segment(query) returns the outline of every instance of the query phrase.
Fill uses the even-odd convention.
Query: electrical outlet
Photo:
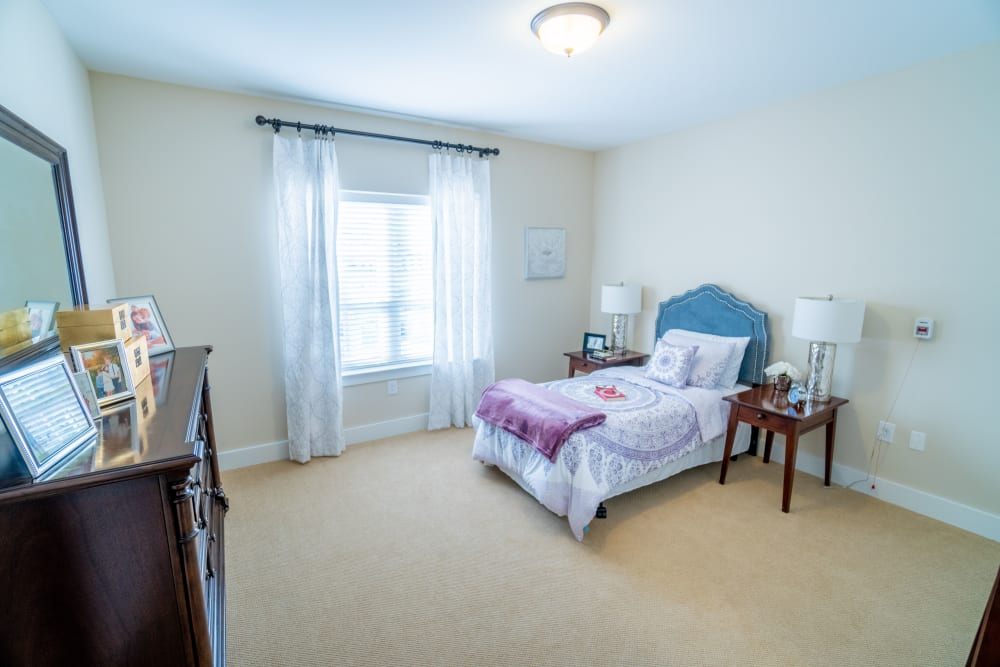
[[[919,451],[925,451],[926,439],[926,434],[922,432],[912,431],[910,437],[909,444],[909,448]]]
[[[396,380],[387,380],[387,391],[388,395],[396,395],[398,392],[398,385]]]
[[[888,443],[892,443],[894,439],[895,424],[890,422],[880,421],[879,422],[876,439]]]

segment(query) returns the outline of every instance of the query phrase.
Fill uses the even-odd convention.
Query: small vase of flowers
[[[798,369],[784,361],[780,361],[771,365],[764,369],[764,373],[768,376],[773,378],[774,391],[783,393],[789,390],[793,381],[801,381],[802,375]]]

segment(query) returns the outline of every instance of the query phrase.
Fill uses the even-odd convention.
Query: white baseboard
[[[254,445],[231,450],[224,450],[219,452],[219,468],[224,471],[282,460],[288,460],[288,440],[283,440],[277,442]]]
[[[398,419],[385,421],[345,429],[346,446],[428,429],[428,414],[424,413]],[[221,470],[227,470],[289,459],[287,439],[276,442],[259,444],[233,450],[219,451],[219,462]]]
[[[346,445],[351,445],[395,436],[418,431],[427,431],[429,413],[423,413],[402,418],[353,427],[345,429]]]
[[[879,477],[873,490],[869,481],[856,484],[851,489],[985,537],[1000,542],[1000,516]],[[796,469],[819,478],[824,478],[825,463],[822,457],[799,450],[796,459]],[[831,471],[831,483],[843,486],[868,478],[865,472],[834,462]],[[775,442],[772,448],[772,462],[784,463],[784,443]]]

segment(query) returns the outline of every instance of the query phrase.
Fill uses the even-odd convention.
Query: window
[[[432,355],[433,327],[432,259],[432,233],[429,198],[425,196],[349,191],[341,191],[338,209],[337,252],[340,312],[339,331],[344,376],[430,364]]]

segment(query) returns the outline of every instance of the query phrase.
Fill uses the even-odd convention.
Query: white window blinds
[[[339,330],[343,373],[347,374],[429,363],[432,355],[433,325],[432,268],[432,240],[429,198],[425,196],[349,191],[341,191],[337,223],[337,254],[340,300]]]

